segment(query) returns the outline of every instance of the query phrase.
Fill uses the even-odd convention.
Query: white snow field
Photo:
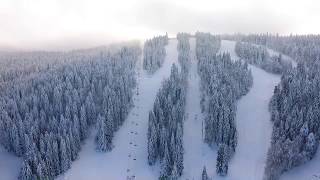
[[[218,177],[214,171],[213,179],[242,180],[262,180],[263,176],[266,157],[268,148],[270,144],[270,140],[272,129],[272,124],[270,120],[270,114],[268,110],[268,104],[273,93],[274,87],[280,82],[280,76],[274,75],[266,72],[261,69],[254,66],[249,66],[252,72],[253,78],[253,85],[248,94],[242,97],[237,103],[236,121],[238,134],[238,144],[235,154],[230,161],[228,175],[225,177]],[[235,42],[222,40],[220,52],[229,52],[232,59],[237,60],[239,59],[234,51]],[[212,163],[215,163],[215,158]],[[212,153],[216,153],[216,151]]]
[[[0,179],[7,180],[16,180],[18,177],[20,170],[21,162],[22,164],[21,159],[13,154],[9,153],[1,146],[0,147]]]
[[[101,153],[95,151],[95,145],[94,141],[95,135],[93,132],[83,147],[79,155],[79,159],[72,163],[72,168],[63,175],[57,178],[57,180],[124,180],[130,178],[140,180],[151,180],[159,178],[159,168],[157,165],[152,167],[148,165],[147,158],[147,132],[149,111],[153,108],[154,100],[164,78],[169,77],[171,70],[171,66],[173,63],[177,63],[178,56],[177,51],[177,39],[170,39],[166,49],[167,54],[163,66],[152,75],[150,75],[143,71],[141,72],[142,64],[138,71],[138,82],[137,93],[134,97],[134,103],[135,107],[132,109],[124,123],[116,133],[113,140],[114,148],[111,152]]]

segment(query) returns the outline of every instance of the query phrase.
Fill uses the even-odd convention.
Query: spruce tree
[[[99,113],[97,120],[98,126],[98,131],[96,137],[96,147],[97,151],[104,152],[106,152],[108,149],[107,141],[107,137],[106,133],[107,129],[106,123],[104,118],[102,118],[102,115],[101,117]]]
[[[202,180],[209,180],[206,170],[206,169],[205,165],[202,172]]]

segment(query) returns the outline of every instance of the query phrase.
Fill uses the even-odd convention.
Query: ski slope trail
[[[268,148],[269,148],[272,130],[272,123],[270,120],[270,114],[268,109],[268,105],[273,93],[274,88],[280,81],[280,76],[275,75],[268,73],[261,69],[250,65],[253,78],[253,85],[247,95],[243,96],[237,103],[236,121],[238,134],[238,144],[235,154],[230,161],[228,176],[220,179],[237,180],[262,180],[263,178],[265,162]],[[235,42],[229,41],[222,41],[220,52],[230,52],[232,59],[237,60],[239,59],[234,50],[235,46]]]
[[[197,62],[195,52],[195,48],[196,44],[195,42],[195,38],[190,38],[190,47],[191,65],[189,73],[188,84],[187,96],[186,103],[186,118],[184,124],[184,134],[183,138],[184,146],[184,170],[181,179],[197,179],[195,180],[201,179],[201,174],[204,166],[206,166],[209,175],[214,173],[215,169],[215,163],[216,155],[203,140],[202,127],[204,118],[200,108],[200,78],[197,72]]]
[[[127,179],[148,180],[158,179],[159,175],[159,167],[156,165],[152,167],[148,165],[147,158],[148,154],[147,149],[147,138],[148,120],[149,112],[152,108],[158,91],[164,78],[169,77],[171,70],[171,66],[173,63],[177,63],[178,56],[177,51],[177,39],[170,39],[166,49],[167,54],[164,63],[161,68],[152,75],[147,74],[145,71],[142,71],[142,62],[139,64],[136,93],[134,97],[134,107],[133,107],[124,123],[116,133],[113,140],[114,148],[111,152],[101,153],[95,151],[95,131],[91,134],[79,155],[79,159],[72,163],[72,168],[63,175],[62,175],[56,179],[61,180],[123,180]]]

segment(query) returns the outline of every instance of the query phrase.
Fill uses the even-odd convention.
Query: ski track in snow
[[[167,54],[164,63],[161,68],[152,75],[147,74],[145,71],[141,71],[142,67],[142,62],[140,62],[140,67],[138,73],[138,87],[136,88],[137,94],[133,97],[134,101],[134,106],[124,123],[116,133],[113,142],[115,147],[111,152],[101,153],[95,151],[95,144],[94,140],[95,136],[95,130],[86,141],[79,155],[79,159],[72,163],[72,168],[63,175],[57,178],[57,180],[124,180],[128,177],[139,180],[148,180],[157,179],[159,176],[159,165],[149,166],[147,160],[148,153],[147,150],[147,133],[149,112],[153,107],[156,95],[163,79],[169,77],[171,70],[171,66],[173,63],[177,63],[178,58],[177,47],[177,39],[171,39],[166,47]]]
[[[217,149],[210,150],[201,142],[196,142],[201,140],[201,122],[197,122],[193,120],[192,114],[197,114],[200,110],[199,103],[200,101],[198,96],[200,92],[193,92],[192,85],[198,82],[190,82],[189,93],[187,101],[187,108],[189,115],[185,123],[185,143],[185,169],[183,177],[191,179],[198,179],[201,175],[203,166],[206,165],[208,174],[216,180],[222,179],[226,180],[262,180],[267,151],[269,146],[272,129],[272,124],[270,120],[270,114],[268,110],[268,106],[270,99],[273,94],[274,87],[280,82],[280,76],[274,75],[266,72],[259,68],[250,65],[253,77],[253,85],[248,94],[242,97],[237,103],[236,121],[238,133],[238,144],[235,154],[230,161],[228,175],[225,177],[219,177],[215,172],[215,168]],[[234,53],[235,42],[222,40],[220,52],[229,52],[233,60],[237,60],[239,59],[235,52]],[[192,107],[189,107],[190,101],[197,104]],[[194,73],[194,69],[190,72]]]

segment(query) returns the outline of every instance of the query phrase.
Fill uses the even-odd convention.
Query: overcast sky
[[[314,0],[195,0],[92,0],[0,0],[0,46],[17,47],[60,47],[63,45],[72,47],[91,46],[110,43],[112,41],[116,41],[132,39],[144,39],[158,34],[167,32],[172,35],[180,31],[188,32],[203,31],[215,33],[262,33],[267,32],[285,34],[301,34],[312,33],[316,34],[320,33],[320,0]]]

